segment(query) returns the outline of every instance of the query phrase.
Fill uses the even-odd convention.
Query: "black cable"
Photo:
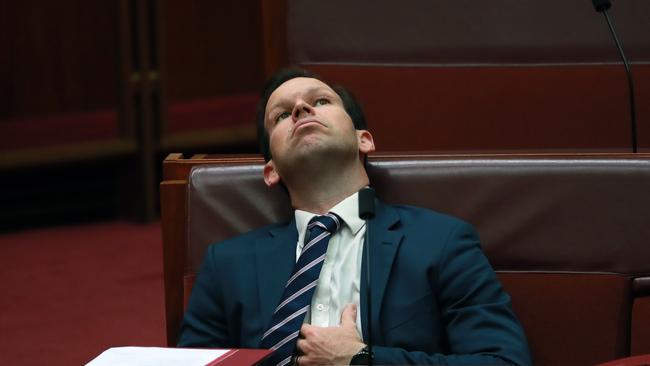
[[[371,291],[370,258],[370,250],[369,219],[366,223],[365,239],[366,259],[366,277],[367,285],[366,283],[367,299],[367,325],[368,337],[367,341],[368,351],[370,355],[368,366],[373,366],[373,353],[372,346],[373,348],[372,335],[371,303],[372,301]]]
[[[614,40],[626,70],[626,74],[628,79],[630,115],[631,123],[631,127],[632,147],[633,153],[637,153],[637,132],[636,115],[635,98],[634,85],[630,65],[625,55],[607,11],[611,6],[611,2],[608,0],[592,0],[595,10],[603,13],[606,21]]]

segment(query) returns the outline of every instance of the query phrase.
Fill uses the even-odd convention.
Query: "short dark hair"
[[[257,124],[257,132],[260,151],[267,162],[271,159],[269,136],[265,126],[265,112],[268,101],[272,93],[282,84],[291,79],[301,77],[311,78],[319,80],[331,87],[339,96],[342,100],[346,112],[350,117],[356,130],[363,130],[368,129],[363,111],[360,105],[354,96],[344,87],[337,85],[333,85],[325,81],[317,75],[306,70],[297,68],[287,68],[279,71],[268,80],[262,90],[260,102],[258,103],[257,116],[256,120]]]

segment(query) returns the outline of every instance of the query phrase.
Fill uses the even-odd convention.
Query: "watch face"
[[[353,357],[350,364],[353,365],[369,365],[370,361],[370,354],[366,348],[364,348],[355,355]]]

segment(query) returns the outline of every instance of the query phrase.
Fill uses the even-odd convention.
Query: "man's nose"
[[[313,109],[309,104],[304,102],[305,101],[301,101],[295,104],[293,111],[293,117],[294,121],[296,121],[306,114],[311,114],[313,113]]]

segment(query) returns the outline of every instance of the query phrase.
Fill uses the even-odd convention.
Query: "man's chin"
[[[303,135],[299,138],[294,140],[291,149],[286,152],[287,156],[291,161],[291,165],[298,165],[316,163],[321,164],[332,161],[334,162],[346,159],[345,155],[350,154],[350,148],[346,146],[340,141],[335,141],[327,136],[320,133],[312,133]],[[356,151],[351,155],[356,156]]]
[[[323,141],[323,137],[317,134],[304,134],[306,135],[298,136],[295,140],[294,152],[298,154],[313,153],[327,149],[327,144]]]

